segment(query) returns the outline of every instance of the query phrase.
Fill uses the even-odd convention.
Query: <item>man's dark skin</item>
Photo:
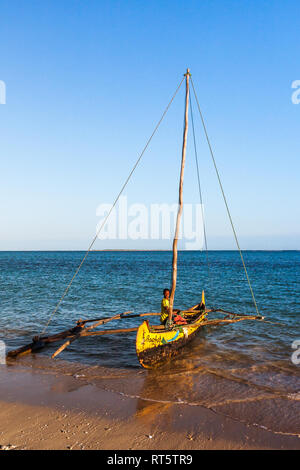
[[[164,295],[165,298],[169,300],[170,296],[170,292],[169,290],[165,290]],[[175,316],[173,315],[177,313],[181,311],[178,309],[173,309],[172,318]]]

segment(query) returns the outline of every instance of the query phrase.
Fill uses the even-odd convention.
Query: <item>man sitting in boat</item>
[[[163,292],[164,298],[162,299],[161,306],[161,314],[160,321],[161,319],[161,324],[166,325],[169,315],[170,302],[169,301],[170,293],[169,289],[165,288]],[[177,309],[173,309],[172,321],[176,324],[185,324],[188,322],[187,321],[177,313],[181,311]]]

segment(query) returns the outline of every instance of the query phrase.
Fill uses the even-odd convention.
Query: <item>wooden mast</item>
[[[184,172],[187,140],[188,124],[188,114],[189,92],[189,82],[190,72],[188,68],[185,75],[186,79],[185,111],[185,116],[183,138],[181,167],[179,187],[179,202],[176,223],[176,228],[173,243],[173,249],[172,272],[172,286],[170,296],[170,302],[169,315],[168,320],[170,321],[172,318],[174,299],[176,286],[177,276],[177,247],[179,232],[181,218],[183,206],[182,199],[182,195]]]

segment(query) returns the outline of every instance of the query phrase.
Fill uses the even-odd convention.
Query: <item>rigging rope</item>
[[[191,93],[189,97],[190,99],[190,104],[191,116],[192,126],[193,136],[194,148],[196,165],[197,171],[197,175],[199,194],[201,209],[203,226],[203,230],[205,245],[206,255],[206,259],[208,271],[208,275],[209,285],[211,284],[210,281],[210,269],[208,255],[208,250],[207,239],[205,223],[203,205],[203,203],[201,185],[199,167],[198,159],[198,155],[196,141],[194,124],[193,111],[191,95]]]
[[[41,332],[41,336],[45,332],[51,321],[69,290],[74,280],[87,257],[103,227],[104,227],[111,213],[119,199],[141,159],[164,118],[180,88],[185,78],[183,77],[171,99],[164,111],[154,130],[148,140],[127,178],[116,198],[113,204],[104,220],[92,241],[89,247],[76,270],[71,280],[67,286],[63,294],[58,302],[55,307],[49,319],[44,328]]]
[[[208,135],[205,123],[201,110],[195,89],[193,81],[191,76],[191,81],[194,94],[199,112],[203,127],[206,138],[215,169],[225,205],[233,232],[236,243],[238,248],[245,273],[250,290],[253,301],[257,313],[260,317],[260,315],[254,294],[248,274],[244,260],[243,256],[238,240],[230,212],[221,181],[214,156],[214,155]]]

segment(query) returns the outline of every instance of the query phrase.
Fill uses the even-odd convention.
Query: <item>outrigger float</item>
[[[199,331],[206,326],[212,326],[230,324],[246,320],[265,320],[259,313],[250,281],[234,228],[210,143],[194,86],[192,81],[193,90],[211,155],[217,175],[223,197],[247,279],[256,311],[256,315],[247,315],[234,313],[220,308],[206,309],[204,292],[203,290],[201,302],[187,309],[180,310],[179,313],[186,323],[180,325],[173,322],[173,309],[177,277],[177,258],[178,252],[177,247],[181,217],[183,207],[182,196],[188,128],[189,102],[191,106],[191,111],[200,200],[202,205],[202,200],[192,108],[189,87],[191,76],[189,68],[176,90],[172,98],[135,164],[119,193],[110,211],[103,222],[65,291],[56,306],[46,326],[40,335],[33,338],[32,342],[20,348],[8,352],[7,358],[14,359],[25,354],[38,352],[51,343],[64,341],[51,357],[54,358],[75,340],[85,337],[137,332],[136,339],[136,351],[138,360],[142,366],[149,369],[160,367],[182,351],[183,347],[193,339]],[[169,108],[184,80],[186,84],[185,101],[184,126],[181,165],[179,187],[179,202],[173,246],[172,275],[172,286],[170,296],[170,303],[168,320],[165,325],[151,325],[147,318],[140,326],[129,328],[94,330],[108,322],[118,320],[122,322],[135,318],[161,316],[159,312],[149,312],[137,314],[126,312],[109,317],[83,320],[79,319],[74,327],[56,334],[45,337],[44,333],[50,322],[69,290],[82,265],[87,257],[113,209],[131,177]],[[210,318],[211,314],[221,314],[222,318]],[[203,225],[205,244],[207,249],[205,226]]]

